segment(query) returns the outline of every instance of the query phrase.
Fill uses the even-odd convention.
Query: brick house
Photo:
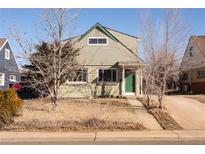
[[[182,87],[182,90],[185,92],[189,91],[195,93],[205,93],[205,36],[191,36],[188,43],[186,50],[184,54],[180,68],[181,70],[181,78],[180,82]]]

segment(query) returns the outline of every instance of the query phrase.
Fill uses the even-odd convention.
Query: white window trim
[[[66,84],[75,85],[87,84],[87,82],[79,81],[69,81],[67,80]]]
[[[205,71],[198,71],[197,75],[198,73],[198,77],[205,77]],[[202,72],[203,72],[203,74],[199,73]]]
[[[10,75],[9,78],[11,82],[16,82],[17,80],[16,79],[16,75]],[[11,79],[11,76],[15,77],[15,79]]]
[[[87,41],[87,45],[94,46],[107,46],[108,45],[108,37],[88,37]],[[106,39],[106,41],[107,39],[106,44],[97,44],[99,43],[95,44],[91,44],[89,43],[89,39],[101,39],[99,38]]]
[[[4,86],[5,84],[5,74],[4,73],[0,73],[1,76],[2,74],[3,78],[2,83],[0,83],[0,86]]]
[[[10,49],[5,49],[5,59],[10,60],[10,56],[11,52]],[[8,51],[8,56],[7,54]]]
[[[97,82],[100,83],[118,83],[118,72],[117,68],[100,68],[98,69],[97,70]],[[116,70],[116,81],[99,81],[99,70]]]
[[[1,51],[8,41],[8,39],[6,39],[6,40],[2,46],[0,47],[0,51]]]

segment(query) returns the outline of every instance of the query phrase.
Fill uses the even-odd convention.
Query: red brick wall
[[[192,84],[191,89],[193,93],[201,93],[205,94],[205,82],[192,82]],[[183,90],[183,86],[186,85],[187,85],[188,87],[189,83],[184,83],[186,82],[182,83],[181,82],[181,87]]]
[[[204,93],[205,95],[205,82],[195,82],[193,83],[192,81],[192,87],[191,85],[192,89],[192,92],[195,93]]]

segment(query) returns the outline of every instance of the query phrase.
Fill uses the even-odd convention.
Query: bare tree
[[[47,9],[43,17],[43,20],[41,28],[45,33],[47,37],[38,36],[42,41],[37,44],[30,40],[26,39],[26,37],[21,35],[16,31],[13,32],[13,35],[17,41],[24,53],[24,57],[29,61],[31,67],[25,67],[27,72],[29,71],[30,80],[29,81],[32,86],[42,94],[50,96],[53,107],[56,108],[58,104],[59,98],[59,93],[61,85],[67,81],[65,80],[70,80],[76,76],[76,72],[78,68],[78,64],[76,58],[78,54],[79,49],[74,48],[72,39],[66,40],[64,39],[69,37],[70,29],[70,23],[75,19],[77,14],[69,15],[69,10],[65,9]]]
[[[144,74],[146,85],[145,90],[148,94],[149,98],[154,94],[157,94],[159,103],[158,108],[162,108],[163,99],[167,89],[167,81],[172,77],[178,73],[179,69],[179,65],[177,57],[180,53],[182,48],[185,44],[187,33],[187,24],[183,21],[179,10],[175,9],[165,9],[164,12],[164,16],[160,19],[158,23],[153,19],[151,15],[147,13],[143,16],[144,24],[143,39],[145,56],[145,60],[147,65],[145,69]]]

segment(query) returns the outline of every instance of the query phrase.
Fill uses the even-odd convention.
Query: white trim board
[[[6,39],[6,40],[2,46],[1,45],[0,51],[1,51],[8,41],[8,39]]]

